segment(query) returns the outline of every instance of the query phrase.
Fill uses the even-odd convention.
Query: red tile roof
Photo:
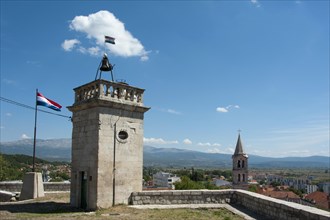
[[[305,196],[305,199],[314,203],[315,203],[316,206],[327,209],[330,209],[330,204],[329,197],[326,193],[318,191],[311,193]]]
[[[300,199],[300,197],[294,193],[290,191],[265,191],[267,192],[262,192],[261,194],[274,198],[286,200],[287,199]]]

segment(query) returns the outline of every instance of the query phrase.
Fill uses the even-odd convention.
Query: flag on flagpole
[[[108,43],[115,44],[115,38],[109,36],[105,36],[105,43]]]
[[[56,111],[61,111],[62,106],[55,102],[43,96],[41,93],[37,92],[37,105],[39,105],[47,107],[52,109]]]

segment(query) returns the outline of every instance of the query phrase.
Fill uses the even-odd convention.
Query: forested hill
[[[33,158],[34,157],[25,155],[19,154],[14,155],[0,154],[0,181],[13,180],[21,180],[26,172],[32,172]],[[41,171],[42,166],[46,164],[51,166],[55,166],[63,164],[66,164],[66,162],[51,162],[39,158],[35,158],[35,162],[36,168],[37,171]]]

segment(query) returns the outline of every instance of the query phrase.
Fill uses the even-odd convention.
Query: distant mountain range
[[[230,168],[232,165],[231,155],[227,154],[209,153],[205,153],[196,151],[173,148],[158,148],[150,146],[144,146],[144,166],[171,167],[198,167],[211,168],[222,167]],[[299,157],[293,157],[275,158],[252,155],[249,154],[249,167],[256,167],[266,168],[275,167],[281,168],[286,167],[299,167],[303,168],[310,167],[315,167],[330,168],[330,157],[321,156]],[[36,156],[43,159],[51,161],[71,161],[71,139],[54,139],[44,140],[38,139],[36,147]],[[0,152],[6,154],[19,154],[32,155],[33,151],[33,140],[29,139],[19,140],[20,141],[4,142],[0,142]]]
[[[51,161],[71,161],[71,139],[50,139],[46,140],[38,139],[36,142],[36,157]],[[16,141],[8,142],[0,142],[0,149],[1,153],[8,154],[22,154],[32,156],[33,154],[33,139],[25,139]]]

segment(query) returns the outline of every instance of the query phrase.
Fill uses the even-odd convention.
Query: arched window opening
[[[240,168],[240,167],[241,163],[240,165],[241,161],[239,160],[238,159],[237,167]]]
[[[245,182],[245,174],[242,174],[242,182]]]
[[[238,182],[242,181],[241,180],[241,176],[242,175],[238,174]]]
[[[243,169],[245,165],[245,161],[243,160],[242,160],[242,167]]]

